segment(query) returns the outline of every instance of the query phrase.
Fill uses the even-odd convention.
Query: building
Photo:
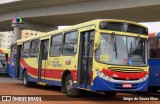
[[[3,35],[2,31],[1,33],[0,31],[0,46],[1,48],[1,43]]]
[[[14,35],[13,31],[9,31],[7,32],[1,32],[0,35],[0,47],[3,48],[10,48],[10,46],[13,40],[13,35]]]
[[[14,32],[12,31],[8,31],[6,32],[0,32],[0,48],[10,48],[11,45],[13,41],[14,36]],[[21,39],[26,38],[33,36],[35,36],[42,33],[42,32],[31,30],[21,30]]]
[[[21,30],[21,39],[26,38],[33,36],[35,36],[39,34],[42,34],[42,32],[31,30]]]

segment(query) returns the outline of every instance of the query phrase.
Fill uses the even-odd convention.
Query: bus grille
[[[135,73],[144,72],[144,69],[136,68],[123,68],[115,67],[111,67],[107,69],[113,71],[117,72],[130,73]]]

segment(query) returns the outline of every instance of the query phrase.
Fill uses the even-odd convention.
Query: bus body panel
[[[156,86],[154,87],[159,86],[160,86],[160,59],[149,59],[148,62],[150,67],[148,68],[150,68],[149,71],[149,86]]]
[[[15,65],[15,60],[16,59],[12,58],[10,60],[9,68],[8,72],[7,72],[9,76],[15,78],[15,68],[16,70]]]
[[[146,81],[134,83],[130,83],[132,84],[132,88],[123,88],[122,85],[124,83],[120,82],[110,82],[103,79],[97,76],[94,80],[94,84],[92,88],[92,90],[99,91],[123,91],[127,92],[134,91],[147,91],[148,87],[148,78]]]
[[[111,65],[102,63],[97,61],[94,56],[95,56],[95,52],[93,50],[95,47],[94,37],[93,36],[93,40],[86,37],[91,37],[93,33],[95,37],[100,34],[100,32],[112,33],[112,31],[99,30],[99,23],[102,22],[97,20],[91,22],[87,22],[73,27],[68,29],[64,29],[63,31],[58,30],[44,34],[38,35],[34,38],[24,39],[18,40],[17,42],[24,47],[24,43],[28,41],[30,41],[30,42],[35,39],[39,39],[41,44],[46,40],[48,40],[49,44],[48,45],[48,50],[47,59],[41,59],[41,65],[39,69],[39,61],[42,56],[45,56],[45,54],[39,55],[35,57],[22,57],[21,55],[19,70],[19,77],[22,81],[23,79],[23,73],[26,69],[28,76],[28,80],[34,82],[41,82],[52,85],[61,86],[62,86],[62,82],[64,73],[68,71],[72,75],[74,88],[78,88],[89,89],[95,91],[146,91],[148,86],[148,79],[145,80],[145,81],[133,83],[135,82],[130,79],[124,79],[122,81],[118,79],[114,82],[108,81],[101,78],[97,75],[96,70],[97,68],[100,72],[104,69],[113,68],[113,67],[120,68],[122,71],[121,73],[126,73],[122,70],[125,69],[133,69],[135,70],[140,69],[147,73],[148,75],[148,66],[144,66],[140,67],[133,66]],[[61,48],[64,48],[64,38],[67,33],[73,32],[75,31],[79,32],[78,33],[77,48],[76,54],[72,55],[66,55],[63,53],[63,49],[61,50],[61,54],[58,56],[51,55],[50,50],[52,42],[52,37],[61,34],[63,35],[63,47]],[[86,45],[88,44],[92,44],[90,43],[93,42],[93,46],[91,49],[92,53],[91,58],[89,56],[89,58],[84,55],[80,61],[79,57],[80,59],[79,53],[81,49],[82,48],[87,47],[86,51],[87,50],[91,47]],[[136,37],[139,36],[139,37],[147,39],[147,36],[141,36],[140,34],[136,34],[120,32],[116,31],[115,33],[118,35],[132,36]],[[12,58],[11,61],[10,66],[8,74],[12,76],[13,77],[15,77],[15,64],[11,64],[15,62],[14,58],[13,60]],[[79,63],[83,64],[81,65],[89,64],[91,63],[86,62],[91,59],[92,61],[92,65],[87,68],[81,69],[79,69]],[[133,87],[129,88],[122,88],[122,84],[127,84],[129,80]],[[65,49],[71,48],[75,48],[71,45],[67,45],[69,46]],[[42,47],[39,44],[39,54]],[[82,74],[82,72],[80,74],[79,70],[85,72],[86,74]],[[89,81],[86,80],[87,77],[90,77]],[[41,69],[41,73],[37,72]],[[39,76],[40,74],[41,80],[39,80]],[[83,46],[82,47],[79,45],[83,44]],[[101,20],[103,21],[107,21],[105,20]],[[132,73],[134,74],[134,70]],[[85,75],[89,74],[89,76]],[[85,51],[84,49],[82,52]],[[86,61],[84,60],[89,59]],[[83,41],[80,40],[83,39]],[[138,78],[141,79],[141,77]],[[135,74],[137,73],[136,71]]]
[[[160,40],[160,32],[156,33],[150,33],[149,36],[149,48],[150,56],[148,60],[149,68],[149,84],[148,86],[152,89],[150,90],[155,89],[156,89],[160,87],[160,59],[159,55],[160,57],[159,49],[160,45],[159,42],[160,44],[159,38]]]

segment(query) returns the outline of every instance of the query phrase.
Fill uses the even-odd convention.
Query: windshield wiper
[[[117,57],[117,48],[116,41],[116,37],[114,32],[112,32],[111,36],[113,40],[113,46],[114,44],[113,51],[115,51],[116,59]]]

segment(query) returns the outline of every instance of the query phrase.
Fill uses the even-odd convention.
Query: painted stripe
[[[0,48],[0,53],[5,53],[1,50]]]
[[[42,75],[40,75],[44,78],[45,75],[46,79],[51,80],[58,80],[58,81],[62,79],[62,76],[65,70],[61,69],[42,69]],[[28,75],[29,73],[32,77],[37,78],[38,76],[38,68],[34,68],[27,64],[25,60],[24,60],[22,57],[21,62],[22,67],[27,69]],[[73,77],[73,80],[76,81],[77,81],[77,70],[70,70]]]
[[[150,37],[154,37],[158,34],[156,33],[151,33],[147,35]]]
[[[7,60],[9,64],[10,62],[10,57],[8,55],[8,59]]]
[[[144,77],[148,74],[147,73],[146,71],[138,73],[126,73],[111,71],[112,70],[103,69],[102,72],[108,76],[115,78],[120,78],[129,80],[130,79],[139,79]]]
[[[160,32],[156,32],[158,33],[151,33],[148,35],[150,38],[155,37],[160,37]]]

